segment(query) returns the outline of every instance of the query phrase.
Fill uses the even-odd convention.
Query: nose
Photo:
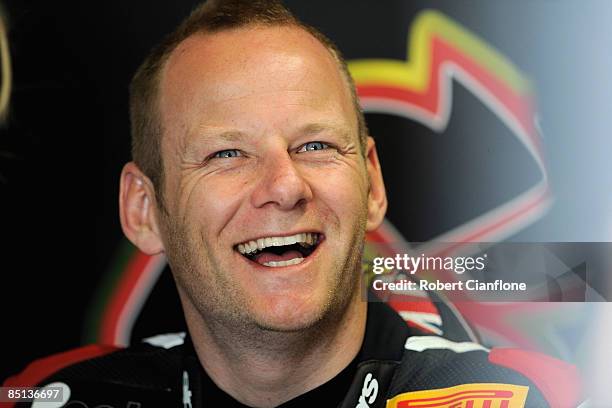
[[[304,177],[303,171],[296,164],[288,151],[279,152],[272,157],[269,157],[261,169],[260,180],[252,196],[253,205],[257,208],[263,207],[267,205],[274,205],[279,209],[284,211],[291,210],[311,200],[313,195],[310,185]]]

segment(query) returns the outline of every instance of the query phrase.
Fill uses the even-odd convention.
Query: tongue
[[[282,255],[278,255],[270,252],[263,252],[257,255],[256,256],[255,261],[263,265],[265,263],[272,261],[278,262],[281,261],[287,261],[296,258],[303,258],[303,255],[299,251],[295,250],[290,250],[286,252],[285,251]]]

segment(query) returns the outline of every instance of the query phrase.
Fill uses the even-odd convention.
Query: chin
[[[253,319],[260,328],[272,331],[289,332],[298,331],[310,328],[317,325],[318,322],[322,321],[329,311],[330,307],[330,302],[321,296],[320,297],[310,296],[292,296],[288,294],[283,295],[269,296],[262,302],[252,312]]]

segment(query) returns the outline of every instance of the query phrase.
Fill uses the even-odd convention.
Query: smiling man
[[[143,132],[135,125],[134,162],[125,166],[121,180],[121,217],[125,234],[142,250],[150,254],[165,252],[173,271],[190,331],[200,362],[216,383],[243,402],[256,406],[275,406],[329,380],[350,363],[362,345],[367,305],[359,299],[359,284],[364,233],[379,226],[386,208],[385,191],[373,140],[365,135],[360,112],[356,108],[352,84],[336,53],[299,25],[282,8],[269,9],[275,20],[237,25],[229,15],[246,20],[263,5],[229,4],[233,9],[222,16],[228,21],[208,20],[206,8],[197,11],[185,25],[202,24],[202,29],[185,38],[171,39],[167,48],[146,61],[134,79],[132,122],[143,123]],[[158,169],[148,171],[149,150],[139,151],[154,140],[159,146]],[[155,86],[154,107],[141,106],[151,88]],[[145,123],[151,120],[150,109],[158,109],[157,124]]]
[[[309,406],[355,408],[427,406],[479,407],[572,406],[577,399],[575,369],[547,357],[515,350],[489,351],[479,344],[453,341],[413,330],[385,303],[366,303],[361,296],[361,262],[365,233],[379,227],[387,208],[386,195],[374,141],[368,134],[352,81],[340,53],[322,34],[296,20],[279,2],[227,0],[203,4],[145,60],[131,82],[131,111],[134,161],[126,164],[121,175],[120,204],[121,223],[126,236],[146,254],[166,254],[172,270],[188,326],[188,333],[155,336],[122,351],[96,346],[41,360],[4,385],[34,385],[63,388],[69,406],[156,407],[300,407]]]
[[[358,122],[350,94],[333,57],[311,34],[295,27],[246,27],[215,33],[197,34],[186,39],[171,53],[159,75],[159,101],[163,184],[161,188],[148,183],[136,164],[127,164],[122,177],[122,216],[124,229],[133,242],[148,253],[166,252],[175,275],[191,328],[210,336],[220,329],[241,330],[250,335],[312,329],[330,319],[342,319],[348,307],[358,312],[356,289],[364,231],[378,226],[385,211],[385,196],[375,148],[370,138],[364,148],[360,146]],[[157,190],[164,208],[153,200]],[[222,323],[214,328],[200,322]]]

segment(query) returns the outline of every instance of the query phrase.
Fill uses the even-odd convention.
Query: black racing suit
[[[475,343],[450,341],[441,337],[426,336],[407,326],[400,316],[384,303],[369,303],[365,338],[359,353],[349,365],[330,381],[285,403],[280,407],[334,407],[347,408],[404,407],[511,408],[516,406],[537,407],[576,407],[577,403],[558,396],[562,390],[553,387],[576,387],[572,375],[553,376],[555,384],[539,379],[529,378],[518,371],[491,361],[492,353]],[[43,385],[63,382],[69,389],[70,396],[66,407],[84,408],[197,407],[245,407],[215,385],[200,364],[189,337],[182,333],[150,338],[135,346],[106,353],[70,364],[37,380],[35,384],[23,384],[28,380],[27,369],[20,375],[9,379],[4,385]],[[571,372],[570,366],[555,360],[551,367],[546,365],[553,359],[543,356],[543,360],[535,362],[539,370],[564,370]],[[499,361],[515,361],[534,354],[505,355],[502,350]],[[30,403],[17,403],[17,407],[30,406]],[[555,401],[551,401],[550,395],[557,395]]]

